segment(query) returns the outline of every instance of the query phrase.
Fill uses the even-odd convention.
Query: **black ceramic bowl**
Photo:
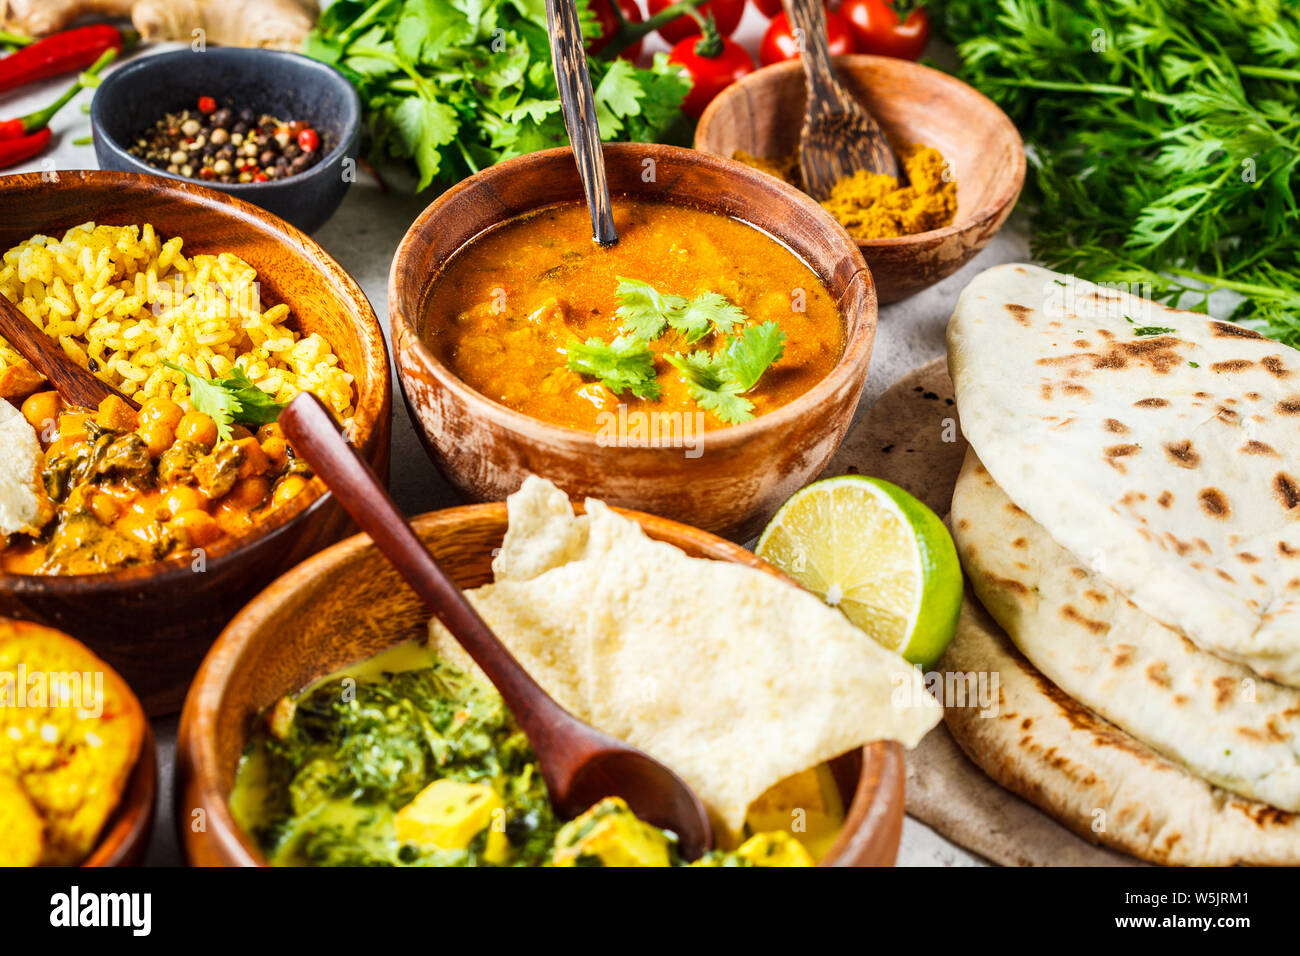
[[[167,113],[195,107],[200,96],[212,96],[219,103],[269,114],[286,121],[302,120],[317,130],[327,153],[317,164],[294,176],[262,183],[226,184],[196,179],[189,180],[260,206],[310,233],[323,224],[336,210],[354,176],[360,136],[361,103],[351,84],[333,67],[297,54],[269,50],[213,47],[200,52],[186,50],[140,57],[109,73],[95,93],[90,114],[100,168],[182,179],[127,153],[128,146]]]

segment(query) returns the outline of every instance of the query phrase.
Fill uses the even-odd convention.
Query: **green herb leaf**
[[[755,386],[765,371],[783,355],[786,336],[775,321],[770,321],[760,325],[747,327],[740,335],[731,339],[725,350],[727,367],[735,381],[741,385],[743,391],[749,391]]]
[[[179,366],[164,360],[165,366],[184,375],[190,391],[190,403],[194,409],[212,418],[217,427],[219,440],[225,441],[232,437],[231,424],[236,423],[258,426],[275,422],[286,404],[276,402],[270,394],[257,387],[241,366],[235,366],[229,378],[208,380]]]
[[[1175,333],[1177,331],[1173,328],[1152,326],[1139,327],[1134,330],[1135,337],[1149,337]]]
[[[620,304],[615,313],[622,321],[621,330],[646,342],[660,336],[669,324],[673,316],[687,305],[687,300],[680,296],[662,294],[647,282],[621,277],[615,293]]]
[[[690,387],[692,396],[700,407],[715,414],[719,419],[730,424],[736,424],[753,418],[753,403],[742,396],[743,387],[730,376],[723,355],[714,356],[699,349],[686,355],[677,354],[666,357],[681,373]]]
[[[668,317],[669,324],[684,335],[688,342],[695,342],[714,330],[724,334],[730,333],[735,326],[744,323],[747,318],[745,311],[720,294],[712,292],[707,292],[693,298],[683,309]]]
[[[600,337],[589,338],[586,343],[572,342],[567,346],[567,368],[582,375],[595,378],[617,395],[621,395],[625,389],[640,399],[657,400],[661,392],[654,366],[654,356],[643,340],[630,336],[619,336],[607,345]]]

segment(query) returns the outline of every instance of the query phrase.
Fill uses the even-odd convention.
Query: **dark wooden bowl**
[[[947,277],[967,263],[992,239],[1010,214],[1025,180],[1024,146],[1014,124],[991,100],[961,81],[929,67],[894,58],[863,55],[835,57],[838,76],[878,120],[887,135],[898,141],[919,143],[937,148],[951,165],[958,185],[958,211],[949,227],[920,234],[858,243],[876,283],[880,303],[899,301]],[[706,109],[697,127],[694,143],[697,150],[730,158],[739,150],[763,157],[787,156],[797,150],[806,95],[803,70],[796,60],[763,68],[725,89]]]
[[[98,844],[82,865],[86,867],[130,867],[142,865],[147,854],[152,834],[157,792],[157,760],[155,739],[151,728],[147,723],[139,757],[118,807],[106,825]]]
[[[687,459],[681,447],[616,447],[598,441],[595,433],[546,424],[490,400],[463,382],[422,343],[424,297],[448,258],[482,231],[538,208],[583,198],[576,167],[568,147],[534,153],[488,168],[444,193],[417,218],[398,248],[389,279],[390,323],[399,381],[412,418],[430,456],[450,482],[473,501],[499,501],[515,491],[529,472],[549,478],[576,500],[594,496],[616,505],[648,511],[742,541],[757,533],[782,502],[821,471],[845,435],[863,389],[874,339],[877,313],[873,281],[856,246],[826,211],[800,192],[741,164],[677,147],[642,144],[610,144],[604,150],[611,193],[692,205],[754,224],[785,243],[823,279],[846,322],[846,346],[838,362],[825,379],[795,401],[751,421],[706,433],[699,457]],[[642,175],[652,159],[656,175],[647,183]]]
[[[264,301],[288,303],[298,329],[322,333],[356,381],[356,444],[382,478],[387,476],[390,440],[391,386],[386,345],[377,319],[360,287],[326,252],[300,231],[262,209],[186,182],[117,172],[60,171],[48,182],[39,173],[0,177],[0,251],[38,234],[57,234],[87,220],[116,225],[152,223],[161,235],[183,237],[185,252],[233,252],[257,270]],[[60,576],[0,574],[0,615],[35,621],[77,636],[125,678],[151,715],[177,711],[189,682],[212,639],[244,603],[284,571],[345,534],[351,523],[317,479],[291,503],[275,512],[248,535],[218,543],[206,551],[206,571],[195,573],[187,557],[98,575]]]
[[[357,535],[332,547],[284,575],[238,614],[211,649],[192,686],[182,714],[177,743],[176,816],[182,846],[191,865],[266,865],[256,845],[234,822],[228,804],[240,758],[260,713],[285,693],[296,692],[318,678],[405,640],[426,637],[429,613],[366,536]],[[895,743],[876,743],[837,759],[832,766],[849,809],[844,830],[822,865],[893,865],[902,825],[904,768],[901,748]],[[442,566],[464,588],[490,582],[493,549],[499,548],[507,526],[506,505],[498,503],[456,508],[420,516],[411,522]],[[675,545],[690,555],[739,563],[785,578],[748,551],[708,533],[651,515],[628,512],[652,537]],[[184,823],[201,809],[207,826],[200,832]]]

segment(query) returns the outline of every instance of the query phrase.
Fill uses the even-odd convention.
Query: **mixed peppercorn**
[[[128,152],[155,167],[183,177],[226,183],[257,183],[287,178],[308,169],[319,161],[323,153],[320,135],[303,121],[286,122],[268,114],[259,114],[250,109],[221,106],[210,95],[198,98],[196,109],[167,114],[150,129],[135,140]]]

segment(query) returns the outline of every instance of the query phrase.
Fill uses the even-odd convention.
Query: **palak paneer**
[[[836,304],[818,276],[788,248],[755,227],[721,214],[681,205],[619,198],[612,203],[619,241],[609,248],[593,243],[586,206],[576,203],[550,207],[498,226],[453,255],[432,285],[424,307],[423,340],[457,376],[488,398],[536,419],[576,429],[599,430],[603,414],[616,412],[621,403],[647,413],[702,413],[703,428],[719,428],[768,413],[805,393],[830,372],[844,348],[844,324]]]

